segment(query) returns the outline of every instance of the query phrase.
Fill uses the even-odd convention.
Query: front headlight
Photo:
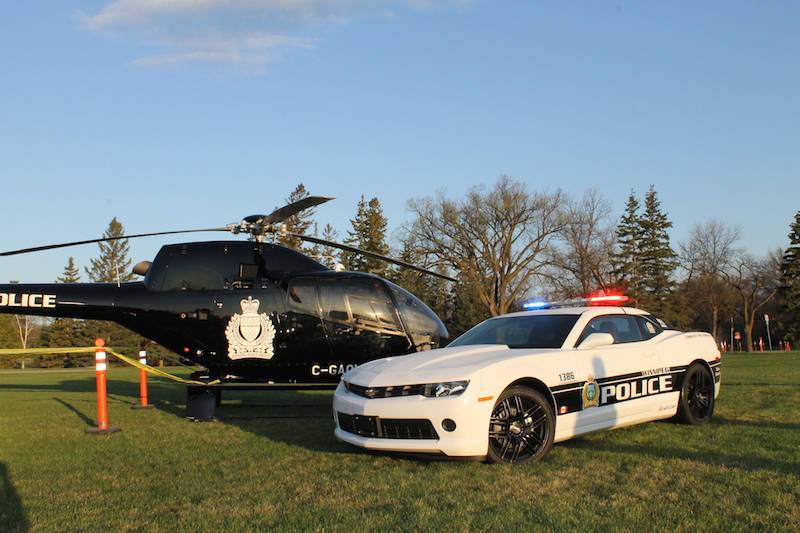
[[[421,394],[426,397],[433,397],[456,396],[464,392],[469,384],[468,380],[463,381],[443,382],[422,385],[421,390]]]

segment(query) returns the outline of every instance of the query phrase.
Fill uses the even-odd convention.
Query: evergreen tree
[[[644,214],[641,220],[641,239],[640,243],[641,263],[641,276],[643,288],[646,292],[644,296],[651,310],[655,311],[665,305],[674,285],[672,277],[677,265],[677,255],[670,246],[668,230],[673,225],[667,218],[666,214],[662,212],[658,198],[652,184],[649,191],[645,197]]]
[[[128,239],[124,238],[124,228],[115,216],[103,236],[112,240],[99,243],[100,255],[97,259],[91,259],[91,269],[85,268],[91,282],[125,282],[133,280],[135,276],[131,270],[131,262],[128,258],[129,248]],[[141,340],[140,336],[113,322],[93,320],[84,320],[79,322],[80,326],[73,341],[75,346],[92,346],[97,338],[102,338],[108,347],[136,347]],[[82,366],[84,360],[69,361],[68,365]],[[109,364],[114,364],[114,359],[109,359]],[[65,271],[65,278],[69,277]]]
[[[74,261],[74,257],[69,257],[68,263],[64,270],[62,276],[57,278],[56,281],[58,283],[76,283],[80,281],[80,271],[76,266]]]
[[[96,259],[91,259],[91,269],[85,268],[91,282],[122,282],[134,280],[135,275],[131,270],[131,262],[128,258],[129,248],[129,241],[124,236],[124,227],[115,217],[110,223],[108,228],[104,233],[104,238],[113,240],[98,243],[101,255]]]
[[[343,267],[340,257],[341,249],[330,246],[318,245],[320,246],[315,246],[315,258],[323,264],[333,269]],[[338,238],[338,233],[330,224],[326,224],[322,232],[321,239],[332,242],[337,242]]]
[[[477,293],[474,289],[470,289],[468,284],[462,282],[453,285],[451,303],[452,311],[448,314],[443,316],[443,320],[447,328],[451,340],[459,336],[479,323],[489,318],[490,316]]]
[[[367,203],[362,196],[359,202],[356,218],[351,220],[353,230],[348,232],[348,238],[344,240],[344,243],[367,251],[382,255],[387,255],[389,248],[385,241],[387,223],[378,199],[374,198]],[[376,258],[352,252],[344,252],[344,265],[347,270],[365,272],[381,273],[388,267],[386,262]]]
[[[0,348],[5,349],[12,349],[19,348],[19,337],[13,315],[4,314],[0,314]]]
[[[637,300],[641,297],[641,277],[639,259],[642,222],[639,213],[640,203],[632,190],[626,204],[625,211],[617,228],[618,250],[612,254],[613,275],[619,288],[632,299]]]
[[[386,278],[421,298],[430,291],[430,282],[432,277],[426,274],[412,269],[404,268],[400,268],[383,277]],[[399,260],[412,264],[424,267],[425,264],[424,259],[419,252],[419,248],[414,243],[411,236],[408,236],[401,241],[402,249],[399,256]],[[428,306],[432,308],[430,301],[423,300]]]
[[[791,224],[789,236],[790,243],[783,255],[781,263],[781,275],[778,293],[778,299],[780,306],[780,314],[778,324],[778,328],[786,340],[796,343],[800,337],[800,211],[795,216],[795,221]]]
[[[313,218],[316,213],[316,209],[310,208],[293,215],[284,220],[282,228],[286,233],[278,233],[276,239],[278,243],[286,247],[297,250],[308,255],[313,255],[315,251],[310,248],[304,246],[304,241],[298,237],[287,233],[293,233],[304,235],[308,235],[310,230],[314,225]],[[287,205],[311,196],[301,182],[285,201]]]
[[[20,349],[20,344],[19,331],[14,316],[6,314],[0,314],[0,349]],[[0,355],[0,368],[13,368],[19,360],[25,356],[17,355]]]
[[[674,286],[672,276],[677,266],[677,256],[670,246],[668,230],[673,225],[662,211],[655,188],[651,186],[645,197],[644,214],[639,214],[640,204],[632,191],[627,203],[625,212],[617,229],[618,249],[612,256],[612,262],[615,268],[614,272],[619,286],[638,305],[643,305],[654,312],[671,307],[668,299]]]

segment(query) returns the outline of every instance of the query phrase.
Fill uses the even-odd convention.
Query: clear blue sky
[[[788,245],[787,233],[800,204],[800,2],[622,1],[294,0],[144,0],[90,1],[38,0],[0,3],[0,152],[2,251],[100,237],[115,215],[129,234],[223,226],[254,213],[270,213],[302,182],[311,194],[338,197],[317,209],[316,220],[346,234],[361,196],[379,199],[392,231],[409,218],[405,201],[444,189],[454,198],[505,173],[533,189],[559,188],[576,197],[596,185],[612,203],[617,221],[632,189],[641,199],[652,183],[673,226],[671,237],[675,249],[694,223],[714,218],[743,228],[742,245],[758,256]],[[73,255],[81,268],[99,253],[96,245],[0,259],[0,281],[53,282]],[[131,260],[150,260],[162,244],[196,239],[189,236],[131,242]]]

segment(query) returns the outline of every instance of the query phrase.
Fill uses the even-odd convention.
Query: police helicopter
[[[144,278],[139,281],[109,283],[0,284],[0,313],[93,319],[113,321],[207,369],[208,380],[240,380],[276,383],[337,383],[342,373],[368,360],[440,347],[449,335],[441,320],[416,296],[377,275],[333,270],[297,251],[268,241],[283,228],[282,222],[294,214],[334,198],[309,196],[274,211],[269,215],[253,215],[227,227],[143,234],[66,243],[0,253],[5,256],[111,240],[205,231],[227,231],[251,236],[245,241],[213,241],[164,245],[153,260],[137,264],[133,271]],[[379,258],[409,268],[454,281],[439,273],[361,249],[305,235],[283,231],[305,241]]]

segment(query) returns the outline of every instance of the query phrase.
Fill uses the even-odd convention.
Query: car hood
[[[543,352],[548,350],[512,349],[504,345],[473,345],[461,347],[444,348],[385,358],[366,363],[344,374],[342,380],[364,386],[389,386],[405,384],[414,384],[467,379],[473,374],[496,362],[536,351]]]

